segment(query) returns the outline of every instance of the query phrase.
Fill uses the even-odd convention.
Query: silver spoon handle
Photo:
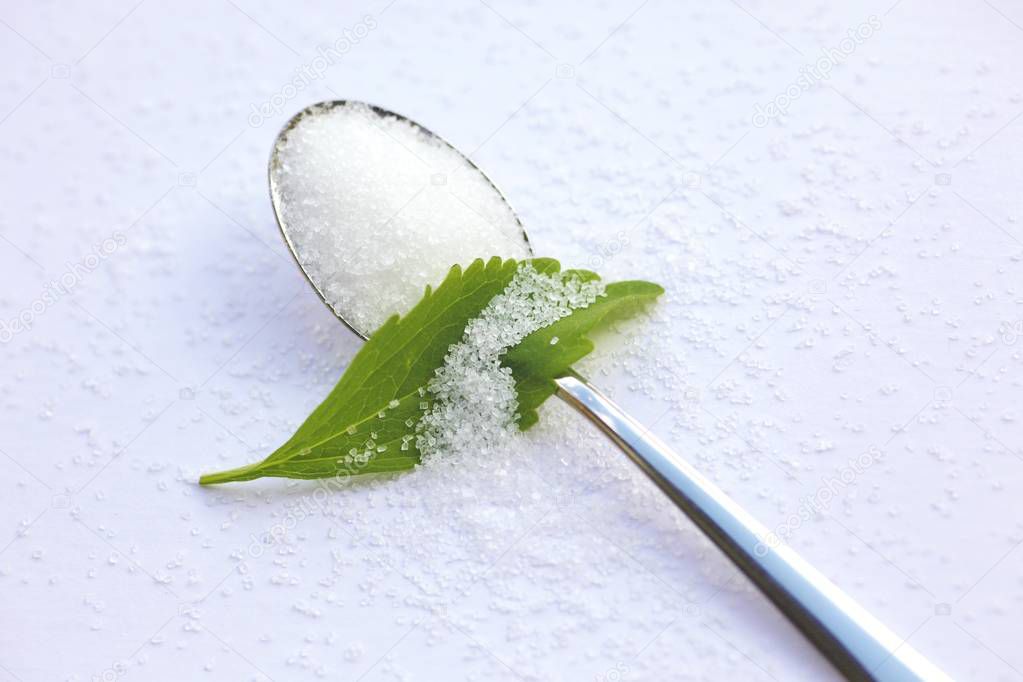
[[[601,428],[633,461],[738,567],[804,634],[848,679],[888,682],[914,680],[952,680],[871,615],[679,456],[606,397],[579,377],[570,376],[557,379],[558,395]]]

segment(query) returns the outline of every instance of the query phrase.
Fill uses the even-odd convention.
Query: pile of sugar
[[[300,262],[332,308],[363,333],[372,332],[394,312],[405,312],[421,298],[425,284],[439,282],[453,264],[494,256],[522,258],[530,254],[518,219],[487,179],[452,147],[408,121],[392,116],[381,116],[362,103],[330,107],[321,107],[299,118],[276,146],[271,171],[271,192]]]
[[[416,444],[425,462],[442,456],[459,455],[486,456],[507,441],[517,431],[516,423],[518,404],[516,387],[511,369],[500,364],[502,355],[532,332],[548,326],[579,308],[586,308],[605,292],[601,281],[583,281],[573,275],[540,273],[528,263],[523,263],[502,293],[494,297],[478,317],[469,322],[460,341],[450,347],[442,365],[428,384],[427,391],[434,401],[417,425]]]

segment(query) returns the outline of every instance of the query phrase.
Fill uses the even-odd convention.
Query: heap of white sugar
[[[487,455],[515,434],[518,404],[515,382],[510,369],[501,365],[501,356],[531,333],[547,326],[568,315],[575,309],[587,307],[604,294],[604,286],[598,281],[584,282],[573,276],[560,273],[545,276],[527,263],[521,265],[510,283],[502,293],[493,298],[481,314],[467,325],[461,341],[450,347],[444,362],[426,388],[434,400],[417,426],[416,444],[425,462],[440,455]]]
[[[332,108],[322,107],[300,118],[279,142],[271,169],[271,187],[283,223],[301,264],[333,309],[362,332],[371,333],[395,312],[405,313],[422,297],[425,285],[440,282],[451,266],[493,256],[524,259],[530,253],[517,218],[488,180],[452,147],[403,119],[379,115],[363,104],[349,104]]]

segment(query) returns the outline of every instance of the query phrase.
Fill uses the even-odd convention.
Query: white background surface
[[[360,485],[309,507],[313,487],[272,480],[215,490],[198,489],[197,473],[259,459],[285,439],[339,376],[358,344],[323,308],[282,249],[266,196],[265,159],[279,124],[311,101],[341,97],[369,100],[411,116],[473,154],[520,211],[537,251],[615,278],[648,277],[669,289],[653,319],[585,365],[600,384],[770,526],[780,528],[815,499],[820,513],[793,526],[788,541],[901,635],[959,679],[1023,679],[1018,627],[1023,599],[1023,459],[1020,402],[1023,338],[1023,231],[1017,170],[1023,162],[1023,9],[1013,2],[743,3],[424,3],[149,2],[4,4],[0,12],[0,166],[4,180],[0,236],[0,319],[32,322],[0,345],[0,680],[44,680],[821,679],[834,675],[815,653],[627,463],[558,404],[513,460]],[[756,128],[751,116],[872,14],[882,25],[778,119]],[[375,27],[260,126],[250,112],[369,14]],[[826,481],[872,451],[870,465],[838,485]],[[104,259],[76,269],[108,237],[119,241]],[[251,540],[287,521],[288,533],[269,546]],[[47,296],[48,283],[70,272],[71,292]]]

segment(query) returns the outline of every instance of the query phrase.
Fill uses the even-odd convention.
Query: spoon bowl
[[[282,192],[278,180],[283,168],[281,151],[291,133],[304,121],[311,117],[322,116],[342,107],[358,106],[370,111],[381,119],[395,119],[408,124],[425,136],[448,149],[463,160],[493,192],[505,206],[518,227],[525,253],[531,257],[533,252],[526,230],[505,196],[493,182],[469,157],[464,155],[447,140],[410,118],[376,105],[353,100],[331,100],[317,103],[304,108],[289,119],[278,133],[272,148],[268,166],[268,181],[272,207],[278,227],[291,255],[308,282],[320,298],[349,329],[364,340],[368,339],[373,330],[357,323],[352,314],[331,302],[326,290],[325,283],[316,281],[316,277],[309,272],[299,256],[300,251],[288,223],[283,206]]]

